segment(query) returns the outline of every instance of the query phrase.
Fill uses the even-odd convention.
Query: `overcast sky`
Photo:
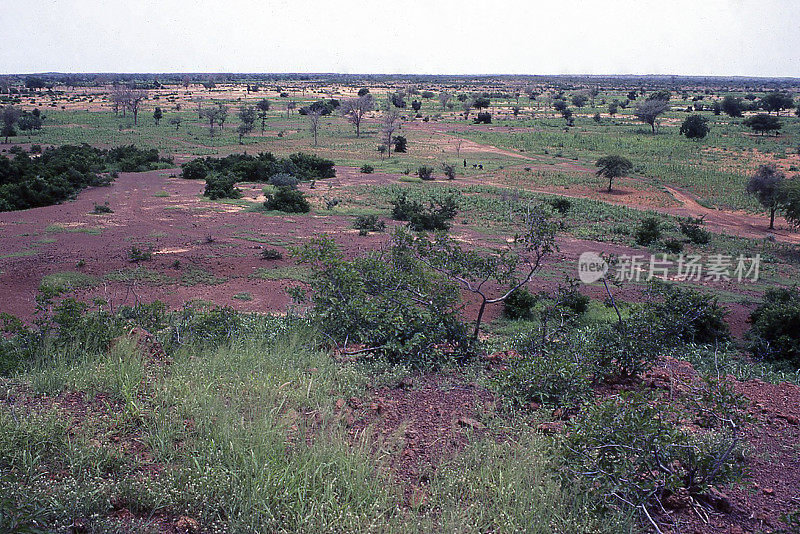
[[[265,72],[590,74],[666,74],[784,76],[800,77],[800,0],[517,0],[513,1],[435,0],[384,0],[372,2],[349,0],[0,0],[1,41],[0,73],[61,72]]]

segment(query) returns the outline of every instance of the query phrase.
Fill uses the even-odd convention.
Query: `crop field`
[[[17,114],[0,151],[0,531],[78,533],[422,532],[659,533],[797,532],[800,524],[800,289],[800,116],[797,79],[635,77],[263,75],[83,75],[42,75],[40,87],[24,77],[0,77],[0,108]],[[588,252],[607,270],[587,280],[583,275]],[[704,261],[702,276],[680,275],[689,257]],[[662,105],[650,123],[641,117],[646,106]],[[684,135],[699,123],[703,135]]]

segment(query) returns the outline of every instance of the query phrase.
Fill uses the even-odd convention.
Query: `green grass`
[[[81,233],[94,236],[101,235],[102,231],[102,227],[68,227],[61,225],[57,224],[53,224],[48,226],[45,230],[45,232],[50,233]]]
[[[53,273],[44,276],[41,281],[40,286],[46,286],[60,292],[72,291],[78,289],[93,287],[99,285],[101,280],[94,276],[74,271],[63,271],[59,272]]]

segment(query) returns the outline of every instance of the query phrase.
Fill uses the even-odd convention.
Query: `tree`
[[[553,101],[553,107],[556,111],[561,112],[562,112],[567,109],[567,102],[562,99],[557,99]]]
[[[626,176],[633,169],[633,164],[627,159],[618,155],[608,155],[597,160],[596,167],[598,167],[597,176],[608,178],[608,192],[612,192],[612,182],[614,178]]]
[[[786,180],[783,185],[780,195],[780,201],[786,220],[795,227],[800,227],[800,177],[796,176],[790,180]]]
[[[474,342],[478,339],[483,318],[487,305],[503,302],[529,283],[541,267],[545,257],[556,250],[555,237],[555,225],[544,211],[530,206],[513,206],[512,217],[518,232],[512,237],[506,240],[507,246],[484,253],[471,249],[464,248],[460,242],[443,232],[437,234],[431,239],[422,236],[416,237],[407,232],[397,231],[393,237],[393,246],[397,251],[408,250],[425,265],[456,283],[463,289],[477,296],[481,302],[475,319],[472,337]],[[498,291],[497,287],[505,288]]]
[[[628,91],[627,98],[630,101],[636,100],[637,96],[637,92],[634,90],[633,90],[629,92]]]
[[[608,112],[611,117],[613,117],[618,111],[618,104],[616,101],[611,103],[608,106]]]
[[[355,126],[357,137],[360,137],[360,127],[364,117],[368,112],[374,110],[374,98],[369,92],[357,98],[343,101],[340,107],[340,111],[344,117],[346,117],[349,122]]]
[[[311,109],[306,113],[309,120],[310,127],[314,138],[314,146],[317,146],[318,140],[318,131],[321,118],[323,114],[322,109]]]
[[[780,207],[783,195],[783,187],[785,180],[785,174],[778,169],[775,164],[759,165],[757,172],[749,179],[746,188],[747,192],[755,196],[761,205],[770,210],[770,222],[769,229],[774,229],[774,222],[776,210]]]
[[[740,99],[736,98],[731,95],[726,95],[722,101],[721,106],[721,110],[725,113],[731,117],[742,117],[741,103]]]
[[[248,134],[253,130],[256,117],[256,111],[253,106],[245,105],[241,105],[238,114],[240,120],[240,124],[236,131],[239,135],[239,143],[242,144],[243,136]]]
[[[39,109],[35,109],[29,112],[23,112],[17,122],[18,127],[23,131],[28,132],[28,136],[33,131],[41,130],[43,117],[41,114]]]
[[[159,125],[160,121],[163,117],[163,113],[160,107],[156,107],[153,113],[153,117],[156,125],[157,127]]]
[[[761,99],[761,107],[770,114],[774,110],[778,116],[781,110],[786,109],[790,109],[794,106],[794,102],[790,94],[775,91],[768,94]]]
[[[382,128],[381,132],[384,140],[382,144],[387,149],[388,157],[391,157],[391,149],[394,133],[400,126],[399,119],[399,112],[395,109],[389,106],[384,112],[382,120]]]
[[[200,111],[201,118],[205,118],[209,124],[211,138],[214,134],[214,125],[218,124],[221,129],[223,125],[228,112],[228,108],[219,102],[215,107],[205,108]]]
[[[182,121],[181,117],[177,116],[175,117],[171,117],[168,121],[170,125],[174,125],[176,127],[176,131],[178,130],[180,126]]]
[[[779,117],[761,113],[747,118],[743,120],[742,124],[747,127],[751,128],[753,131],[762,135],[770,131],[779,131],[782,127],[782,122],[777,118]]]
[[[261,120],[261,134],[264,135],[266,117],[268,112],[270,108],[270,102],[266,98],[260,100],[256,105],[259,111],[258,115]]]
[[[707,118],[697,113],[686,118],[680,128],[680,134],[685,136],[690,139],[702,139],[709,133],[710,129]]]
[[[415,112],[419,112],[420,108],[421,110],[422,103],[418,100],[413,100],[412,103],[412,108]]]
[[[489,97],[481,96],[474,99],[473,105],[476,109],[480,111],[489,107],[490,107],[491,103]]]
[[[653,135],[656,133],[656,122],[658,117],[669,108],[668,102],[664,100],[654,99],[649,99],[638,104],[635,109],[634,114],[639,120],[651,126]]]
[[[287,118],[289,117],[291,110],[292,110],[296,109],[296,105],[297,105],[295,101],[291,101],[287,102]]]
[[[443,91],[439,93],[438,100],[443,110],[444,109],[445,109],[449,101],[452,97],[452,96],[448,91]]]
[[[147,90],[130,89],[126,91],[126,106],[132,113],[134,117],[134,125],[138,125],[138,114],[141,103],[147,98],[148,94]]]
[[[468,119],[472,108],[474,105],[474,101],[469,99],[466,100],[462,102],[462,110],[464,113],[465,118]]]
[[[21,110],[11,105],[6,105],[0,112],[0,119],[2,122],[2,130],[1,135],[5,138],[5,142],[8,143],[8,138],[16,135],[15,126],[22,114]]]
[[[368,88],[364,87],[359,90],[357,94],[360,97],[370,93],[370,91]]]
[[[588,96],[582,93],[577,93],[571,97],[572,102],[576,107],[580,108],[584,106],[588,100]]]

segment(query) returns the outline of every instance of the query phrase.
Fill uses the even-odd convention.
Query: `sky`
[[[800,0],[482,0],[215,0],[0,0],[0,26],[3,36],[0,52],[0,73],[71,72],[309,72],[437,74],[651,74],[800,77]]]

